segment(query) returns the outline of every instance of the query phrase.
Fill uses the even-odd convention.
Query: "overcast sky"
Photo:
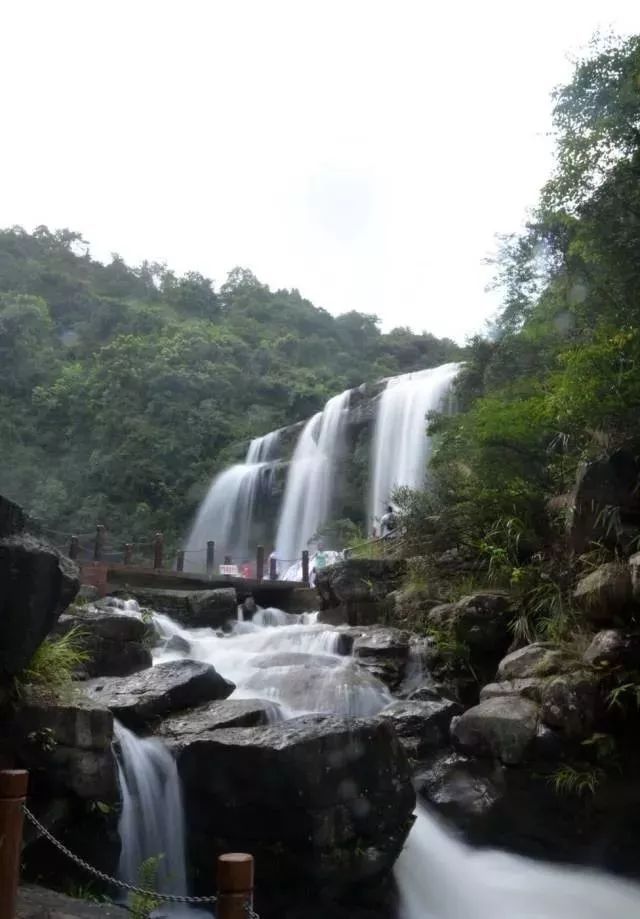
[[[0,77],[2,87],[0,161],[0,224],[75,228],[91,242],[94,255],[105,260],[115,250],[128,261],[163,260],[179,271],[197,269],[221,283],[232,266],[244,265],[273,287],[297,287],[316,304],[336,313],[355,308],[380,315],[384,328],[402,325],[460,339],[481,328],[496,306],[495,296],[484,291],[490,275],[482,260],[495,250],[494,234],[518,229],[552,166],[549,91],[571,76],[571,55],[583,48],[597,27],[624,33],[640,30],[639,0],[491,0],[450,3],[434,0],[171,0],[5,0],[0,6]]]

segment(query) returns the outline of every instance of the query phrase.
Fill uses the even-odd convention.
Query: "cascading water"
[[[193,571],[202,570],[205,565],[206,543],[211,540],[215,541],[218,558],[229,556],[236,562],[253,559],[256,551],[251,539],[258,504],[265,491],[269,489],[269,478],[279,446],[279,430],[251,440],[244,463],[232,466],[215,477],[207,495],[200,507],[185,548],[185,569]]]
[[[636,919],[640,914],[640,887],[611,877],[576,868],[553,866],[497,851],[472,849],[457,841],[424,807],[418,807],[416,822],[394,869],[401,899],[399,919],[550,919]]]
[[[326,519],[331,509],[336,463],[342,449],[345,418],[350,396],[350,389],[329,399],[322,412],[315,415],[306,423],[297,444],[289,468],[276,539],[276,556],[285,567],[298,560],[309,542]]]
[[[438,367],[390,378],[380,398],[377,414],[372,450],[372,465],[369,516],[372,523],[383,515],[394,489],[401,486],[417,488],[424,484],[429,448],[429,439],[426,433],[426,414],[431,411],[441,410],[461,365],[457,363],[450,363]]]
[[[149,858],[157,858],[155,885],[159,892],[186,895],[186,885],[184,817],[180,782],[175,762],[170,753],[159,740],[139,738],[115,720],[114,732],[119,745],[118,772],[122,801],[122,809],[119,824],[121,851],[118,873],[121,880],[134,884],[140,884],[140,866]]]

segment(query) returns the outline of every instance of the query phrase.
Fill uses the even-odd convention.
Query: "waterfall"
[[[213,540],[216,545],[216,555],[218,559],[229,556],[237,563],[254,560],[256,547],[251,542],[257,512],[261,499],[270,488],[270,474],[278,451],[280,431],[274,431],[251,441],[244,463],[234,465],[226,469],[214,478],[207,494],[199,509],[185,548],[185,570],[200,571],[205,567],[206,542]]]
[[[350,389],[329,399],[322,412],[315,415],[307,422],[298,440],[289,468],[276,539],[276,555],[285,567],[297,560],[321,525],[325,523],[330,512],[336,471],[336,462],[342,449],[345,418],[350,396]]]
[[[159,740],[140,738],[114,720],[114,732],[120,748],[118,759],[118,772],[122,801],[122,808],[119,824],[121,851],[118,872],[119,878],[127,883],[140,884],[139,868],[147,859],[161,856],[158,861],[155,885],[159,892],[186,895],[184,816],[180,783],[174,758]]]
[[[441,409],[460,367],[459,363],[450,363],[438,367],[390,378],[380,398],[377,414],[372,450],[372,465],[369,518],[372,523],[383,515],[394,489],[401,486],[419,488],[424,484],[429,450],[429,439],[426,433],[426,414]]]
[[[603,919],[610,916],[619,919],[636,919],[640,913],[640,886],[585,869],[555,866],[492,850],[476,850],[464,845],[447,832],[436,817],[422,807],[418,807],[416,821],[394,869],[401,899],[399,919],[497,919],[502,916],[511,919]]]

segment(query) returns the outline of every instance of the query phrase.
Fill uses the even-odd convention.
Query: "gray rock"
[[[629,566],[614,562],[602,565],[578,582],[574,592],[574,599],[592,622],[610,622],[618,618],[629,618],[632,611],[632,584]]]
[[[492,756],[507,765],[513,765],[523,762],[526,758],[537,731],[539,708],[534,702],[522,697],[504,696],[486,700],[468,710],[452,723],[452,738],[459,749],[464,752],[481,756]]]
[[[632,591],[632,596],[635,604],[640,604],[640,552],[636,552],[630,557],[628,562],[631,579]]]
[[[0,675],[16,675],[28,664],[35,651],[52,629],[60,615],[75,597],[79,587],[78,569],[72,562],[47,545],[27,535],[9,535],[0,540]]]
[[[234,851],[240,847],[254,853],[267,878],[297,877],[305,886],[331,892],[374,880],[389,871],[401,848],[410,827],[415,798],[411,783],[407,758],[391,726],[379,720],[344,719],[311,715],[262,727],[211,731],[202,739],[196,737],[178,755],[178,766],[184,786],[191,848],[198,866],[210,870],[212,837],[223,850]]]
[[[374,676],[386,684],[392,691],[397,689],[403,681],[409,656],[409,633],[393,628],[381,628],[375,627],[355,639],[352,651],[354,658]]]
[[[406,572],[406,562],[402,560],[375,559],[346,559],[317,573],[316,586],[321,602],[321,610],[320,621],[336,624],[343,622],[353,625],[367,625],[385,622],[393,606],[393,600],[388,599],[389,595],[399,587]],[[334,609],[339,611],[334,618],[326,612]]]
[[[480,693],[480,701],[482,702],[488,699],[504,696],[521,696],[536,702],[540,702],[543,690],[546,680],[532,677],[518,679],[489,684],[483,687]]]
[[[226,728],[251,727],[267,724],[281,719],[279,707],[274,703],[256,699],[228,699],[211,703],[165,718],[153,732],[174,749],[180,749],[190,743],[197,737],[201,737],[209,732]]]
[[[209,701],[225,699],[234,691],[235,685],[222,677],[211,665],[190,660],[180,660],[163,663],[125,678],[100,678],[90,680],[81,685],[83,692],[89,699],[110,709],[118,720],[130,728],[139,729],[173,712],[184,710]]]
[[[528,645],[509,654],[500,661],[497,673],[498,681],[518,680],[532,677],[539,678],[560,672],[567,667],[566,657],[562,652],[550,644],[540,642]]]
[[[16,919],[131,919],[129,910],[114,905],[110,903],[95,903],[70,897],[56,891],[30,884],[21,884],[19,889],[16,910]]]
[[[16,504],[0,494],[0,539],[23,532],[26,527],[26,516],[20,507]]]
[[[234,588],[225,588],[198,591],[180,590],[168,590],[152,588],[134,588],[129,591],[142,606],[170,615],[182,624],[189,627],[204,627],[219,628],[231,620],[235,621],[237,617],[237,596]]]
[[[486,760],[472,760],[455,753],[445,753],[417,773],[414,778],[415,790],[446,816],[455,821],[456,825],[463,826],[470,821],[490,815],[495,806],[502,800],[505,792],[504,769],[502,765]]]
[[[164,647],[166,651],[180,653],[188,656],[191,652],[191,643],[181,636],[176,634],[171,636],[167,641]]]
[[[457,641],[469,647],[472,652],[491,653],[504,653],[511,639],[509,627],[513,614],[508,596],[498,593],[480,593],[465,597],[459,601],[434,607],[427,615],[428,625],[437,630],[451,633]]]
[[[566,736],[579,739],[589,737],[592,733],[602,708],[598,677],[588,672],[581,672],[559,676],[547,682],[542,695],[541,719],[545,724],[562,730]]]
[[[79,629],[77,644],[90,656],[81,666],[82,673],[76,676],[125,676],[150,667],[152,663],[151,651],[144,644],[147,633],[147,626],[138,618],[111,611],[87,607],[73,607],[68,613],[61,616],[54,630],[54,634],[63,635],[74,629]]]
[[[454,716],[460,714],[462,710],[460,705],[452,701],[442,699],[423,701],[417,700],[395,701],[380,712],[379,718],[390,722],[409,756],[415,759],[421,757],[445,744],[448,738],[450,722]]]
[[[620,667],[628,669],[635,669],[640,668],[640,634],[634,633],[627,633],[617,630],[609,629],[598,632],[592,640],[583,657],[586,664],[600,668],[615,668]]]

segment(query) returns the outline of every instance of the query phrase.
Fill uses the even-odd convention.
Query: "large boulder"
[[[574,599],[591,621],[598,623],[607,623],[617,619],[628,619],[632,612],[632,584],[629,566],[614,561],[602,565],[579,581],[574,592]]]
[[[52,793],[70,792],[83,799],[113,801],[118,799],[116,767],[111,747],[113,739],[113,716],[107,708],[76,698],[68,702],[33,696],[19,706],[8,729],[14,750],[22,764],[32,771],[32,783],[43,779]]]
[[[352,650],[353,657],[374,676],[386,684],[392,691],[397,689],[403,681],[409,656],[410,642],[410,633],[394,628],[374,628],[368,630],[355,639]]]
[[[479,593],[467,596],[454,603],[442,604],[433,608],[427,616],[428,627],[435,631],[449,633],[461,644],[465,645],[477,654],[503,654],[511,639],[509,627],[513,614],[509,598],[502,593]]]
[[[25,534],[12,534],[0,539],[0,677],[19,673],[29,662],[35,651],[52,629],[60,615],[73,600],[79,588],[78,570],[75,564],[44,543]],[[5,512],[5,526],[15,517]]]
[[[599,542],[612,546],[621,538],[623,530],[629,527],[636,530],[640,527],[640,491],[638,487],[640,479],[640,466],[634,454],[624,448],[614,452],[611,456],[587,463],[580,467],[572,500],[573,509],[569,526],[569,543],[576,555],[582,554],[588,547],[590,543]],[[618,516],[618,526],[612,526],[608,509],[614,510]]]
[[[141,605],[166,614],[188,627],[203,627],[220,628],[229,621],[237,618],[238,599],[234,588],[222,588],[210,590],[176,590],[133,587],[127,590]]]
[[[466,828],[476,820],[487,817],[501,800],[505,792],[504,765],[485,759],[470,759],[455,752],[447,751],[434,758],[413,777],[416,791],[441,813],[454,821],[456,826]]]
[[[640,605],[640,552],[636,552],[630,557],[628,562],[631,579],[632,591],[633,600],[635,604]]]
[[[542,703],[540,713],[541,720],[547,725],[561,730],[566,736],[577,739],[588,738],[593,732],[603,708],[598,676],[586,671],[558,676],[547,682],[542,693]]]
[[[499,681],[510,681],[531,678],[540,678],[561,672],[567,667],[566,656],[556,647],[549,643],[537,642],[519,649],[505,656],[498,665],[497,677]]]
[[[77,628],[77,645],[87,653],[88,657],[81,667],[81,672],[76,677],[125,676],[150,667],[152,663],[151,653],[145,643],[147,638],[148,627],[141,619],[106,610],[96,609],[89,607],[75,607],[60,617],[54,629],[54,634],[63,635]]]
[[[325,611],[340,607],[344,612],[344,621],[351,625],[365,625],[386,622],[393,607],[393,601],[388,599],[390,594],[399,587],[406,572],[406,564],[405,560],[367,559],[355,559],[348,559],[326,568],[317,573],[316,587],[320,596],[321,608],[320,621],[330,621],[325,616]],[[331,618],[332,624],[336,624],[335,613]]]
[[[458,749],[465,753],[492,757],[507,765],[515,765],[525,760],[535,739],[538,725],[539,707],[536,703],[519,696],[503,696],[488,699],[473,707],[453,721],[451,732],[452,738]]]
[[[190,848],[196,867],[208,872],[216,851],[246,850],[255,854],[264,884],[273,888],[287,885],[287,890],[322,890],[325,895],[348,888],[357,889],[390,870],[410,829],[415,801],[407,758],[391,726],[383,721],[309,716],[262,727],[216,730],[195,738],[179,752],[178,766],[184,787]]]
[[[458,703],[443,698],[436,700],[403,700],[394,702],[381,711],[379,717],[391,723],[408,755],[413,759],[420,759],[428,753],[445,745],[449,735],[449,728],[452,718],[463,710]]]
[[[174,751],[189,745],[197,736],[201,739],[213,731],[229,728],[244,727],[253,727],[270,723],[281,719],[280,708],[274,703],[257,699],[227,699],[208,703],[205,705],[172,715],[164,719],[154,730],[154,734],[159,737]]]
[[[142,728],[173,712],[184,710],[209,701],[225,699],[234,691],[235,685],[220,675],[213,666],[200,662],[185,659],[166,662],[124,678],[109,677],[89,680],[79,685],[87,698],[111,710],[117,719],[134,730]]]
[[[613,629],[608,629],[597,632],[583,656],[584,662],[590,667],[614,669],[618,668],[631,669],[640,669],[640,634],[625,632]]]
[[[26,527],[26,516],[20,507],[16,504],[0,494],[0,539],[23,532]]]

